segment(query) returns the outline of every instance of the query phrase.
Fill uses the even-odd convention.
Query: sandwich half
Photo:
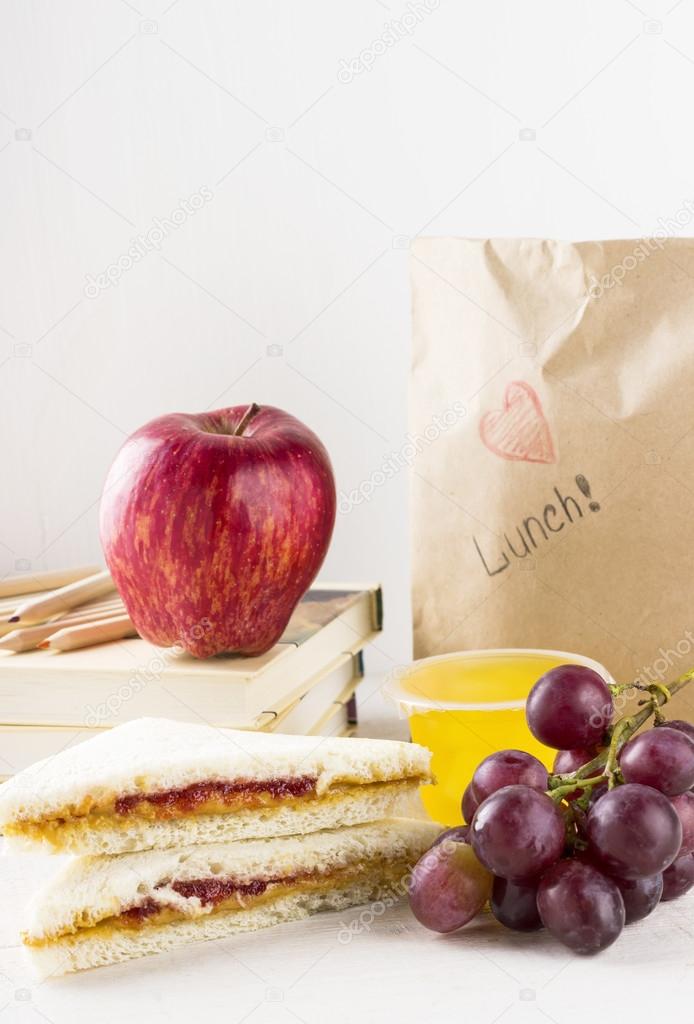
[[[411,813],[411,799],[419,784],[431,781],[429,750],[411,743],[381,740],[310,737],[235,731],[158,719],[140,719],[118,727],[31,766],[0,786],[0,829],[6,836],[8,849],[39,849],[56,853],[109,854],[203,843],[293,835]]]
[[[440,832],[440,826],[425,820],[393,819],[285,838],[201,845],[179,850],[154,850],[109,857],[82,857],[73,859],[31,900],[23,940],[40,975],[65,973],[161,952],[189,942],[217,938],[302,918],[323,910],[339,910],[377,900],[393,900],[405,894],[410,870]]]

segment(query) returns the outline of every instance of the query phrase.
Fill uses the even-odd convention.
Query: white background
[[[107,467],[125,436],[154,415],[259,401],[285,407],[316,429],[332,454],[340,493],[355,490],[406,442],[410,337],[407,245],[415,234],[542,235],[569,238],[640,236],[674,214],[693,193],[694,2],[612,0],[593,3],[503,0],[403,4],[389,0],[160,0],[0,0],[0,411],[4,449],[0,513],[0,574],[98,559],[97,503]],[[375,661],[400,661],[409,653],[407,473],[403,471],[339,519],[322,578],[383,580],[386,589],[387,627]],[[99,276],[143,233],[205,185],[214,197],[112,286],[89,299],[84,292],[87,275]]]

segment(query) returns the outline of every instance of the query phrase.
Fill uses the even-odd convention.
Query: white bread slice
[[[417,783],[394,782],[368,786],[355,786],[337,796],[328,795],[308,802],[292,802],[254,809],[245,809],[226,814],[198,815],[184,818],[152,821],[134,816],[113,820],[111,825],[91,829],[87,818],[68,821],[56,832],[43,838],[15,833],[4,838],[7,853],[28,852],[63,853],[79,855],[111,855],[204,843],[259,839],[296,835],[343,826],[350,826],[383,818],[413,815],[421,808],[416,791]]]
[[[105,938],[99,934],[78,936],[42,947],[29,949],[28,954],[34,971],[39,978],[58,977],[65,974],[114,964],[133,959],[157,954],[195,942],[226,938],[236,933],[252,931],[305,918],[321,911],[337,911],[382,899],[382,886],[369,880],[325,893],[295,893],[255,909],[216,915],[194,921],[179,921],[137,932],[122,931]]]
[[[427,820],[390,819],[368,824],[278,839],[201,845],[179,850],[156,850],[109,857],[83,857],[70,860],[30,902],[23,937],[41,973],[62,973],[158,952],[187,942],[224,936],[306,916],[323,909],[340,909],[376,898],[385,885],[392,889],[392,867],[405,865],[402,879],[398,879],[396,890],[402,896],[408,870],[430,846],[442,828]],[[281,884],[258,906],[215,913],[195,897],[183,897],[172,888],[173,882],[231,878],[241,883],[271,877],[299,875],[308,871],[324,875],[326,888],[319,891],[283,891]],[[93,927],[149,900],[184,914],[186,919],[163,924],[145,923],[141,928]],[[331,873],[352,870],[351,876],[331,882]]]
[[[178,789],[206,781],[263,780],[309,776],[316,779],[315,790],[318,797],[328,794],[334,786],[359,786],[408,780],[410,784],[431,780],[429,750],[410,743],[381,740],[314,737],[236,731],[158,719],[141,719],[124,724],[28,768],[0,786],[0,827],[34,847],[30,834],[21,838],[21,825],[84,814],[85,807],[99,808],[119,797]],[[82,829],[64,848],[81,852],[133,850],[133,841],[150,846],[183,840],[180,830],[154,829],[129,829],[137,813],[128,815],[128,829],[114,827],[113,834],[103,842],[93,843]],[[207,822],[189,834],[188,841],[207,841],[212,838],[275,834],[267,825],[255,833],[250,815],[242,829],[217,832]],[[334,818],[307,815],[303,818],[290,816],[291,826],[276,822],[279,830],[321,828],[341,821],[339,814]],[[354,820],[363,820],[369,800]],[[374,813],[383,813],[383,802],[376,802]]]

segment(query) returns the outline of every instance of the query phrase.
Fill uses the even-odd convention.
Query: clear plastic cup
[[[462,822],[461,796],[477,765],[489,754],[500,749],[521,749],[533,754],[550,768],[556,752],[538,742],[527,728],[524,711],[526,698],[533,684],[548,670],[562,664],[579,664],[595,670],[611,685],[612,677],[602,665],[592,659],[568,652],[534,649],[495,649],[462,652],[426,658],[393,672],[385,684],[384,693],[397,704],[401,714],[408,717],[413,741],[429,747],[433,753],[432,766],[437,782],[435,786],[422,786],[421,795],[428,814],[436,821],[450,825]]]

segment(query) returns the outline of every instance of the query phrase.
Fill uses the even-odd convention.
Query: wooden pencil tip
[[[8,623],[15,623],[20,621],[20,616],[16,615],[14,615],[7,620]]]

